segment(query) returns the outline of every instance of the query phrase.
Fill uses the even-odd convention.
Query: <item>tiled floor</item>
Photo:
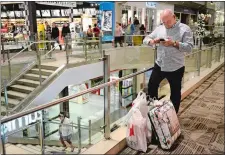
[[[224,154],[224,67],[207,80],[198,88],[188,96],[182,101],[180,111],[178,116],[181,124],[182,134],[171,149],[166,151],[159,148],[153,149],[149,148],[146,153],[139,152],[132,149],[128,147],[123,150],[120,154]]]

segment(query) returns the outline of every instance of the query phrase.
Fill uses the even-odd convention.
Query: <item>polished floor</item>
[[[223,67],[211,77],[208,79],[198,88],[182,101],[180,110],[179,115],[178,113],[181,126],[182,133],[181,135],[170,150],[163,150],[156,146],[150,145],[146,153],[139,152],[132,149],[128,147],[119,153],[122,154],[182,154],[224,154],[224,67]]]

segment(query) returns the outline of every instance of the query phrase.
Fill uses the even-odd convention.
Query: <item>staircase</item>
[[[8,111],[11,111],[18,105],[40,85],[39,76],[39,69],[37,65],[35,66],[24,74],[18,79],[14,81],[11,85],[7,87],[8,103]],[[51,66],[41,65],[41,79],[43,83],[50,75],[51,75],[56,71],[57,67]],[[4,92],[2,92],[1,101],[2,105],[1,110],[1,115],[6,115],[7,108],[5,103]]]
[[[20,144],[15,144],[7,143],[6,145],[5,143],[6,153],[7,154],[41,154],[41,147],[40,145]],[[62,151],[63,147],[57,146],[45,146],[45,154],[64,154],[66,153]],[[78,148],[75,148],[73,153],[72,151],[71,153],[71,149],[67,147],[66,154],[76,154],[78,152]],[[84,152],[86,149],[86,148],[84,148],[80,150],[82,151],[80,152]]]

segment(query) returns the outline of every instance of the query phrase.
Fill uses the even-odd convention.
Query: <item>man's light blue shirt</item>
[[[150,35],[146,36],[144,40],[143,39],[143,44],[144,44],[148,45],[150,40],[158,38],[163,38],[165,39],[169,37],[170,38],[174,41],[180,42],[179,43],[179,48],[178,48],[171,46],[167,47],[160,44],[159,45],[157,49],[157,58],[156,63],[161,67],[161,71],[169,72],[178,70],[180,68],[184,66],[185,52],[189,53],[192,52],[193,46],[193,35],[191,30],[190,27],[178,21],[172,28],[168,29],[163,25],[158,26]]]

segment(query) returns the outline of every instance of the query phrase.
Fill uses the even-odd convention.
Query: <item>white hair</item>
[[[162,17],[164,15],[169,15],[173,16],[174,14],[174,12],[170,9],[165,9],[160,13],[160,17]]]

